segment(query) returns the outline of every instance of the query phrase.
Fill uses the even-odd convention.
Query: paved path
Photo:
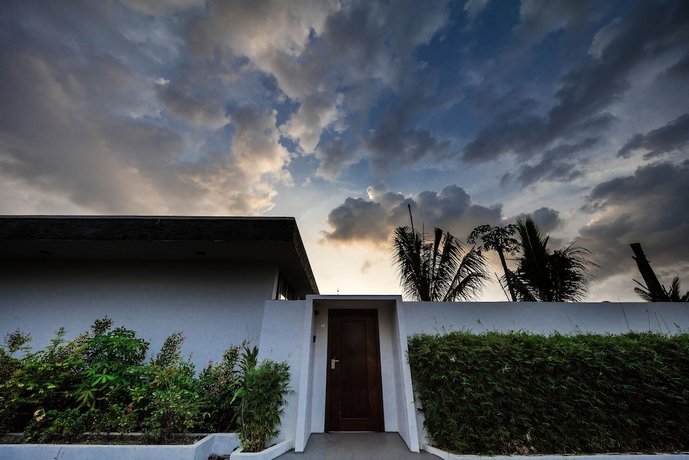
[[[361,459],[382,460],[427,460],[439,458],[423,451],[419,454],[410,452],[408,448],[398,433],[329,433],[325,434],[311,434],[304,453],[288,452],[276,458],[283,460],[357,460]]]

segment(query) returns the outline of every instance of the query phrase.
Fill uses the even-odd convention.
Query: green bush
[[[112,321],[108,317],[96,321],[92,327],[91,334],[84,335],[78,340],[83,342],[81,349],[85,366],[81,380],[73,394],[80,406],[85,406],[91,409],[100,408],[114,404],[126,404],[129,398],[128,392],[136,378],[138,369],[143,363],[149,346],[148,342],[136,337],[135,331],[120,327],[112,330]]]
[[[290,377],[288,364],[267,360],[257,363],[258,349],[245,347],[240,362],[241,373],[239,387],[234,398],[239,400],[239,430],[238,434],[243,451],[250,452],[257,452],[266,448],[271,440],[279,434],[280,418],[284,411],[285,397],[289,393],[288,385]]]
[[[63,340],[64,330],[60,328],[49,346],[35,353],[30,353],[27,346],[24,350],[26,354],[21,359],[13,357],[13,348],[11,335],[6,338],[5,347],[9,352],[0,352],[6,358],[2,359],[3,379],[0,383],[0,429],[5,432],[20,431],[32,418],[35,411],[39,409],[46,411],[62,411],[73,405],[71,390],[79,380],[84,367],[84,361],[80,354],[80,340],[67,343]],[[30,337],[26,336],[26,344]]]
[[[238,388],[239,380],[237,367],[240,350],[238,346],[233,346],[226,350],[221,361],[217,363],[208,365],[199,376],[199,390],[201,397],[201,410],[203,417],[198,431],[223,432],[231,432],[236,430],[237,426],[235,411],[235,406],[232,402],[233,396]]]
[[[415,389],[422,406],[427,431],[436,447],[463,454],[558,454],[625,452],[668,452],[689,451],[689,334],[670,337],[649,333],[631,333],[619,336],[583,335],[569,336],[555,335],[547,337],[523,333],[489,333],[481,335],[456,332],[441,336],[419,335],[410,338],[408,355]]]
[[[238,346],[229,347],[220,363],[209,366],[197,377],[193,364],[179,352],[185,337],[178,331],[168,336],[159,353],[145,363],[149,344],[132,331],[121,327],[115,328],[108,317],[95,321],[90,330],[71,341],[64,340],[65,331],[60,329],[50,345],[33,353],[27,345],[31,337],[19,332],[9,333],[0,349],[0,433],[24,432],[24,442],[79,442],[84,432],[143,432],[147,442],[170,442],[176,433],[229,430],[236,426],[236,404],[232,399],[239,385]]]
[[[201,405],[194,365],[181,356],[180,349],[184,339],[181,333],[175,332],[166,339],[160,351],[147,367],[141,369],[139,380],[136,387],[132,389],[134,411],[140,414],[141,427],[147,441],[154,443],[162,443],[169,442],[175,433],[189,432],[201,417]]]

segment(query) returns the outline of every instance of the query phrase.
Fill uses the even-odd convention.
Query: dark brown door
[[[384,431],[377,310],[349,310],[331,309],[329,313],[326,406],[326,422],[325,431]]]

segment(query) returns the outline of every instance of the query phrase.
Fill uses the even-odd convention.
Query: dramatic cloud
[[[365,136],[365,146],[371,153],[370,159],[372,167],[376,170],[384,170],[390,168],[399,168],[413,164],[425,157],[431,156],[436,160],[440,160],[449,155],[450,141],[437,139],[429,130],[412,127],[409,119],[412,114],[412,110],[405,107],[400,110],[392,110],[388,112],[376,129],[370,130]]]
[[[559,216],[559,212],[551,208],[545,207],[541,207],[531,213],[531,216],[536,224],[537,224],[542,231],[547,233],[558,228],[562,224],[562,220]]]
[[[515,153],[520,161],[525,161],[539,151],[563,143],[568,139],[591,136],[609,127],[614,118],[607,111],[630,87],[628,76],[635,67],[660,55],[676,53],[689,39],[689,5],[685,2],[667,3],[641,3],[635,12],[614,22],[614,30],[608,30],[604,39],[599,37],[592,52],[595,58],[587,61],[565,74],[555,95],[556,103],[544,116],[535,111],[536,105],[531,103],[523,110],[514,110],[503,113],[481,129],[473,140],[465,146],[463,160],[469,163],[487,162],[507,153]],[[544,21],[554,27],[560,27],[560,21]],[[547,7],[538,15],[547,14]]]
[[[590,0],[581,0],[573,2],[564,1],[560,2],[554,2],[546,0],[522,0],[520,6],[520,22],[515,28],[515,34],[530,45],[537,42],[549,33],[568,27],[580,27],[595,17],[596,11],[595,7],[597,2]]]
[[[319,162],[319,166],[316,172],[319,176],[330,179],[335,179],[343,169],[357,161],[359,157],[355,146],[340,137],[333,138],[335,139],[320,143],[315,155]]]
[[[344,203],[331,211],[328,216],[328,223],[332,230],[324,233],[326,240],[336,242],[367,242],[377,244],[387,244],[395,227],[409,224],[409,214],[407,205],[411,205],[415,226],[419,231],[423,226],[429,232],[434,227],[439,227],[454,234],[461,239],[465,239],[472,229],[481,224],[497,224],[501,219],[501,206],[488,207],[472,204],[470,196],[460,186],[450,185],[437,192],[433,191],[424,191],[415,196],[407,197],[399,193],[389,192],[385,187],[368,187],[368,199],[358,198],[347,198]]]
[[[96,212],[119,213],[230,213],[253,214],[271,209],[276,192],[273,183],[289,183],[289,173],[284,169],[289,161],[289,153],[280,145],[275,111],[248,106],[238,109],[228,118],[223,104],[194,96],[189,82],[180,86],[131,66],[133,62],[150,62],[145,54],[139,53],[137,43],[116,35],[110,38],[106,54],[100,44],[86,38],[90,27],[98,27],[110,34],[111,22],[126,12],[110,11],[105,5],[91,4],[71,15],[64,11],[41,10],[34,23],[19,23],[8,26],[27,37],[23,42],[3,41],[0,51],[2,82],[0,93],[4,108],[0,117],[0,173],[4,179],[26,184],[48,193],[53,193]],[[231,123],[233,136],[221,136],[217,142],[210,142],[208,133]],[[187,123],[173,127],[159,117],[165,109]],[[50,24],[74,22],[74,26],[59,30],[67,37],[54,38]],[[78,22],[79,14],[89,18],[82,23]],[[197,137],[196,127],[206,134]],[[80,43],[78,50],[71,43]]]
[[[681,0],[627,2],[521,0],[508,4],[486,0],[419,2],[415,0],[169,0],[74,1],[65,3],[7,0],[0,5],[0,213],[74,213],[294,215],[300,223],[306,245],[315,248],[314,268],[338,252],[350,273],[384,273],[390,259],[381,255],[395,226],[409,224],[407,204],[413,207],[415,227],[441,227],[463,238],[475,225],[511,222],[501,213],[501,203],[514,214],[538,207],[532,214],[542,227],[565,241],[590,217],[581,236],[610,263],[609,274],[628,262],[625,239],[639,239],[667,271],[673,268],[667,242],[683,247],[677,232],[689,198],[682,182],[689,145],[689,101],[684,96],[689,78],[689,3]],[[338,273],[327,273],[324,290],[337,288]],[[391,191],[379,186],[360,197],[356,191],[378,183],[391,184]]]
[[[689,144],[689,112],[679,117],[662,127],[648,132],[644,134],[637,134],[628,140],[625,144],[618,152],[619,157],[627,158],[636,151],[645,150],[644,159],[648,159],[676,151],[686,151]]]
[[[588,196],[584,210],[591,213],[590,223],[580,230],[581,244],[594,252],[601,266],[601,278],[628,271],[635,267],[631,257],[630,243],[639,242],[652,260],[653,266],[658,269],[677,267],[689,260],[689,222],[686,217],[689,213],[689,159],[680,164],[664,162],[639,167],[633,176],[618,177],[597,185]]]
[[[343,5],[335,1],[325,2],[321,1],[288,3],[273,1],[251,2],[212,2],[209,9],[212,13],[208,19],[202,19],[191,28],[193,41],[210,54],[217,46],[226,47],[234,54],[248,57],[253,64],[276,79],[278,85],[285,95],[299,104],[298,108],[289,118],[282,128],[283,133],[298,144],[304,153],[313,153],[318,145],[322,132],[328,128],[343,129],[347,122],[347,117],[359,109],[369,109],[373,100],[363,102],[355,97],[352,101],[343,94],[345,87],[348,93],[362,86],[379,85],[396,89],[400,87],[416,62],[411,52],[415,46],[427,42],[445,23],[447,16],[445,2],[434,2],[419,12],[414,2],[403,1],[386,4],[354,2]],[[336,164],[332,163],[323,169],[331,171]]]
[[[537,163],[533,164],[525,164],[520,167],[517,179],[523,187],[547,180],[550,181],[571,181],[583,175],[579,166],[586,160],[573,154],[583,151],[597,144],[599,140],[598,138],[588,138],[577,143],[560,145],[545,152]]]
[[[485,9],[488,4],[489,0],[467,0],[464,6],[464,10],[467,14],[470,23],[474,21],[479,14]]]

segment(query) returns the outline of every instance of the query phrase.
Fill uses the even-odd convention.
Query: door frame
[[[345,315],[348,313],[363,313],[370,314],[373,320],[373,339],[375,362],[374,368],[368,370],[374,372],[373,377],[369,376],[369,382],[373,382],[373,390],[370,385],[368,396],[371,397],[371,391],[375,391],[378,395],[376,403],[377,411],[378,429],[373,431],[385,432],[384,404],[382,386],[381,354],[380,349],[379,316],[378,309],[374,308],[369,309],[355,308],[330,308],[328,311],[328,338],[326,352],[326,364],[325,409],[324,432],[335,431],[331,425],[331,419],[330,415],[331,405],[331,391],[329,391],[332,384],[332,379],[329,367],[331,352],[333,333],[332,335],[333,317],[340,315]]]

